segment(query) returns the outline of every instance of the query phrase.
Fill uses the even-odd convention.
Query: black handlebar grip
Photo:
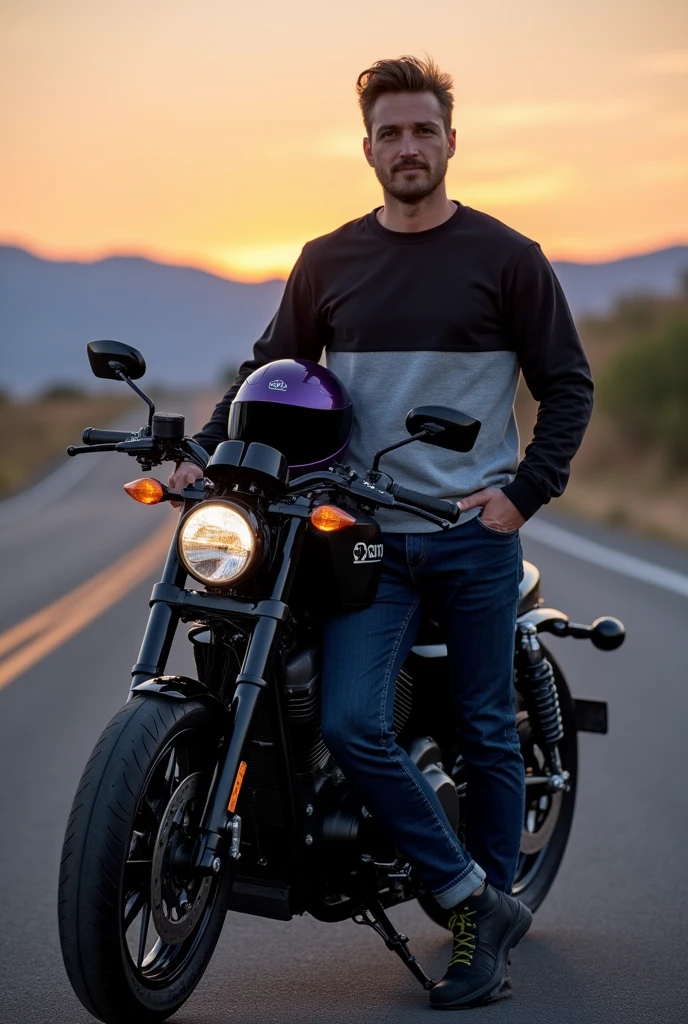
[[[117,443],[126,441],[132,436],[132,432],[128,431],[119,431],[96,428],[87,428],[83,431],[82,438],[83,444],[88,446],[109,443]]]
[[[436,499],[417,491],[395,484],[390,489],[394,497],[405,504],[416,506],[424,511],[453,523],[458,521],[461,511],[457,504],[441,499]]]

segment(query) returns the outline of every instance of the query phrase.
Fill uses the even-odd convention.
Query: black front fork
[[[215,874],[221,872],[228,849],[237,856],[240,836],[240,822],[229,806],[235,784],[240,784],[246,764],[239,775],[243,755],[248,743],[250,727],[261,691],[265,688],[282,633],[282,625],[288,613],[287,603],[300,548],[308,526],[308,519],[293,517],[285,527],[286,536],[280,551],[278,569],[269,599],[258,602],[254,625],[229,711],[227,731],[228,739],[206,808],[199,841],[193,855],[193,870],[200,874]],[[176,629],[181,616],[181,604],[177,601],[188,576],[178,561],[176,534],[168,554],[161,580],[153,592],[164,596],[166,585],[174,599],[167,601],[162,596],[154,600],[137,662],[132,669],[132,683],[129,700],[137,695],[136,687],[164,673]]]
[[[217,873],[223,869],[228,849],[236,856],[238,849],[240,824],[229,805],[235,786],[240,786],[246,766],[242,760],[249,741],[250,726],[262,690],[266,687],[281,636],[294,569],[308,522],[294,517],[289,522],[280,556],[281,561],[270,599],[271,614],[260,615],[252,632],[229,710],[230,721],[228,742],[209,798],[199,842],[194,855],[194,870],[201,874]]]
[[[165,669],[180,616],[180,610],[177,606],[159,601],[152,606],[137,661],[131,671],[132,679],[129,700],[136,696],[135,687],[153,678],[163,674]],[[178,524],[169,550],[160,583],[178,588],[183,588],[187,578],[187,572],[180,563],[177,553]]]

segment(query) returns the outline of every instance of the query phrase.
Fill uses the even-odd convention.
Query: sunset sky
[[[540,242],[550,258],[604,259],[688,241],[688,6],[684,0],[352,0],[340,4],[308,0],[5,0],[0,12],[0,80],[3,152],[0,164],[0,241],[23,245],[45,256],[91,259],[110,253],[140,253],[169,262],[190,263],[250,281],[287,273],[304,242],[379,205],[379,186],[361,154],[362,127],[353,86],[358,73],[379,57],[429,53],[455,77],[457,152],[449,170],[449,195],[501,219]]]

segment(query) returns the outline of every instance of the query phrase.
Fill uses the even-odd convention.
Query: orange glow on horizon
[[[0,240],[51,258],[92,261],[111,255],[139,255],[169,264],[192,266],[249,283],[287,275],[303,244],[380,204],[380,189],[360,150],[363,131],[354,89],[357,73],[378,57],[428,52],[454,76],[458,150],[447,175],[450,196],[500,219],[540,243],[549,259],[600,262],[688,241],[688,119],[685,102],[688,73],[688,45],[684,0],[659,0],[652,6],[616,0],[581,0],[575,5],[553,5],[550,0],[488,0],[482,5],[457,5],[451,0],[426,0],[420,18],[414,0],[349,0],[344,18],[335,8],[308,0],[262,0],[248,8],[212,0],[170,0],[164,6],[123,0],[114,7],[75,0],[56,5],[48,0],[25,0],[2,11],[6,56],[0,67],[0,84],[4,97]]]
[[[0,239],[0,245],[16,246],[39,258],[50,261],[61,261],[83,263],[92,263],[111,258],[141,258],[165,265],[200,270],[219,277],[246,284],[258,284],[277,279],[286,279],[291,269],[292,263],[267,260],[263,269],[255,269],[230,261],[203,259],[200,255],[188,256],[157,252],[153,250],[136,251],[132,248],[75,252],[66,250],[49,249],[16,239]],[[556,247],[548,249],[547,256],[553,262],[569,261],[584,264],[605,263],[677,246],[688,246],[688,233],[680,237],[653,238],[628,247],[578,251],[571,249],[559,251]]]

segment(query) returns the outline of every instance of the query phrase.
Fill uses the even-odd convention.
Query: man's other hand
[[[168,487],[175,492],[181,492],[185,487],[193,485],[195,481],[203,477],[203,470],[194,464],[190,463],[182,463],[168,479]],[[174,508],[181,507],[183,503],[179,501],[171,501],[170,503]]]
[[[480,516],[483,523],[488,527],[499,532],[508,532],[516,530],[523,526],[526,520],[515,506],[499,488],[489,487],[460,499],[458,503],[462,512],[482,505],[483,510]]]

